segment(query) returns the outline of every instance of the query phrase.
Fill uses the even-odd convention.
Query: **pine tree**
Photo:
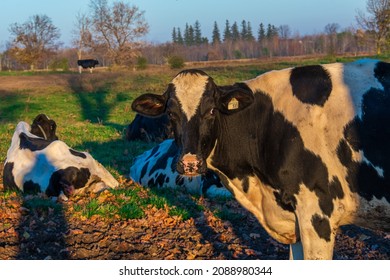
[[[198,45],[202,44],[202,38],[200,24],[198,20],[196,20],[194,27],[194,42],[197,46]]]
[[[232,35],[229,21],[227,19],[225,25],[224,34],[223,41],[225,42],[230,40],[232,39]]]
[[[222,43],[221,42],[220,33],[216,20],[214,23],[214,26],[212,34],[212,43],[213,45],[218,44]]]
[[[231,28],[231,37],[233,41],[238,41],[240,39],[240,35],[237,23],[235,21]]]
[[[180,28],[178,28],[177,31],[177,43],[183,45],[184,43],[184,42],[181,32]]]
[[[247,35],[246,40],[250,41],[254,41],[255,39],[253,35],[252,28],[250,23],[248,20],[247,25]]]
[[[258,33],[258,41],[261,42],[265,39],[266,35],[263,23],[260,23]]]
[[[241,23],[241,34],[240,34],[242,39],[245,40],[246,40],[247,36],[247,24],[245,20],[244,19]]]
[[[174,26],[172,33],[172,41],[173,43],[177,43],[177,36],[176,29]]]

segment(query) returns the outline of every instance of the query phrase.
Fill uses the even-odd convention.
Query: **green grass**
[[[135,116],[131,109],[131,103],[139,94],[147,92],[163,93],[167,85],[178,70],[155,71],[149,71],[116,73],[109,72],[83,75],[64,73],[60,75],[46,72],[42,73],[34,72],[1,72],[0,76],[7,76],[18,77],[23,80],[24,76],[36,76],[43,77],[48,80],[60,78],[65,79],[65,83],[58,85],[25,86],[17,90],[7,91],[0,91],[0,161],[4,162],[16,125],[20,121],[31,123],[34,117],[40,113],[44,113],[57,122],[57,133],[59,138],[75,149],[90,152],[94,158],[100,162],[116,177],[128,175],[130,166],[134,158],[154,145],[135,141],[130,143],[124,137],[125,129]],[[125,219],[138,218],[143,217],[145,209],[151,205],[159,209],[169,206],[169,213],[173,216],[178,215],[185,219],[198,214],[202,209],[197,203],[190,199],[181,197],[179,192],[170,190],[152,190],[145,196],[140,195],[140,191],[136,189],[127,189],[111,190],[115,198],[113,202],[101,203],[96,199],[90,199],[86,205],[75,205],[75,211],[87,217],[98,215],[110,217],[116,214]],[[350,61],[357,58],[347,58],[325,57],[325,58],[286,62],[266,63],[258,65],[207,67],[202,68],[214,79],[217,84],[224,85],[253,78],[260,74],[273,69],[279,69],[299,65],[334,62],[339,61]],[[55,206],[38,201],[29,201],[25,206],[34,209],[40,208],[44,209]],[[230,214],[226,209],[217,214],[223,217]]]

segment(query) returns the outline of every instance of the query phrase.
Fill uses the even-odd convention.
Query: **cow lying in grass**
[[[36,117],[31,126],[25,122],[19,122],[13,135],[11,145],[8,150],[3,173],[3,181],[5,189],[18,190],[25,192],[44,192],[49,196],[58,196],[62,193],[68,196],[77,193],[86,191],[97,192],[107,188],[114,188],[118,186],[117,180],[99,163],[88,153],[74,150],[66,144],[58,139],[56,135],[56,123],[45,115],[41,114]]]
[[[231,197],[230,192],[224,187],[215,173],[210,170],[201,176],[193,177],[185,177],[177,172],[175,166],[175,158],[178,149],[172,138],[164,141],[155,147],[143,153],[135,159],[130,169],[130,178],[135,182],[141,185],[160,188],[182,188],[191,193],[211,197]]]
[[[207,173],[208,167],[217,173],[224,184],[241,204],[253,213],[271,236],[280,242],[291,245],[290,258],[321,259],[332,259],[337,228],[341,225],[353,223],[365,227],[390,231],[390,64],[373,60],[362,60],[354,63],[305,66],[269,72],[250,80],[227,87],[218,87],[211,77],[199,70],[184,70],[174,78],[163,95],[143,94],[132,103],[133,111],[148,116],[167,114],[171,121],[177,146],[175,161],[171,163],[181,175],[191,178]]]

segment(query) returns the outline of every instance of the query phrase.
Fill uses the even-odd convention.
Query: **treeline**
[[[293,34],[288,25],[282,25],[278,27],[272,24],[268,24],[260,23],[255,31],[250,22],[243,19],[239,25],[236,21],[230,24],[229,20],[226,20],[223,30],[221,30],[215,21],[213,30],[210,38],[205,37],[202,32],[199,21],[196,21],[194,25],[186,24],[184,30],[179,27],[174,27],[172,31],[172,41],[165,44],[144,46],[142,53],[150,63],[161,64],[165,63],[167,58],[174,55],[182,57],[186,61],[203,61],[269,57],[282,56],[315,55],[336,55],[370,53],[375,54],[376,50],[375,36],[372,32],[351,28],[353,27],[342,29],[337,23],[332,23],[325,26],[323,32],[315,34],[301,36],[299,33]]]
[[[204,61],[303,55],[331,55],[386,54],[390,53],[390,4],[388,0],[367,0],[367,10],[371,16],[367,16],[360,11],[357,16],[358,28],[342,28],[336,23],[329,23],[318,34],[301,35],[297,32],[293,33],[288,25],[259,24],[253,27],[251,22],[244,19],[237,23],[226,20],[222,28],[215,21],[210,38],[203,35],[200,21],[171,29],[171,41],[161,44],[152,44],[141,40],[149,32],[149,26],[144,17],[144,11],[122,0],[115,1],[111,4],[106,0],[90,0],[89,13],[77,15],[73,32],[72,47],[65,47],[59,42],[60,32],[47,15],[34,15],[23,23],[15,23],[10,26],[11,37],[4,52],[0,53],[0,70],[35,69],[67,69],[77,67],[77,59],[98,59],[100,66],[124,66],[141,69],[150,64],[165,64],[171,61]]]

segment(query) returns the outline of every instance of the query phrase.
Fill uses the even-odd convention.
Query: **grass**
[[[127,176],[132,162],[135,157],[153,145],[135,141],[129,143],[124,136],[126,127],[133,119],[135,115],[131,110],[131,103],[139,94],[147,92],[163,93],[167,85],[178,70],[146,70],[137,72],[104,72],[89,74],[64,73],[60,74],[29,72],[1,72],[0,76],[8,77],[22,81],[27,76],[35,76],[42,77],[48,82],[37,85],[25,85],[15,90],[0,90],[0,161],[4,162],[15,127],[20,120],[30,123],[37,114],[44,113],[56,121],[58,126],[57,133],[59,138],[75,149],[90,152],[94,158],[100,162],[116,177]],[[83,204],[74,204],[74,211],[88,218],[94,215],[98,215],[110,218],[117,215],[122,219],[142,218],[149,206],[159,209],[168,208],[169,214],[187,219],[201,212],[202,208],[195,201],[188,198],[183,199],[180,192],[169,190],[146,190],[136,187],[127,187],[110,191],[112,198],[107,201],[102,201],[98,198],[90,198]],[[273,69],[278,69],[300,65],[353,60],[357,58],[347,58],[325,57],[326,58],[289,61],[269,62],[256,65],[246,65],[211,67],[204,66],[203,69],[214,79],[217,84],[224,85],[253,78],[260,74]],[[38,199],[26,202],[26,207],[33,209],[41,208],[46,209],[55,207],[52,202],[43,202]],[[227,210],[222,210],[216,214],[222,217],[233,215]],[[53,79],[60,79],[64,82],[54,86],[48,83]]]

